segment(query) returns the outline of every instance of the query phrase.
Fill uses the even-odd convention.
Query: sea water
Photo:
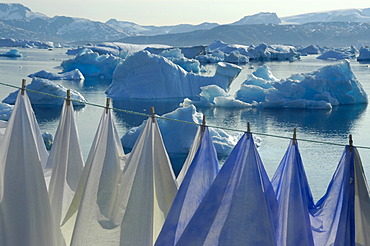
[[[335,107],[331,110],[274,109],[248,109],[198,108],[198,110],[206,115],[207,124],[236,129],[245,130],[248,121],[251,125],[251,130],[261,141],[259,152],[270,178],[272,177],[289,144],[289,140],[257,134],[259,133],[291,137],[293,133],[293,129],[297,127],[297,138],[342,144],[348,144],[348,135],[352,133],[355,146],[370,146],[370,118],[368,105],[345,106]],[[74,58],[65,54],[66,49],[43,50],[39,49],[19,49],[24,56],[20,58],[12,58],[0,57],[0,82],[20,86],[22,79],[27,78],[28,82],[32,81],[26,75],[42,70],[58,73],[62,71],[60,65],[63,60]],[[313,195],[316,200],[323,195],[340,159],[345,147],[312,142],[298,141],[299,146],[307,176]],[[89,105],[76,111],[76,117],[83,154],[86,159],[103,110]],[[316,59],[316,56],[306,56],[299,61],[291,62],[267,62],[274,76],[280,79],[288,78],[291,74],[309,72],[329,64],[338,63],[334,61],[324,61]],[[110,81],[97,78],[88,78],[84,81],[54,81],[66,87],[77,90],[90,102],[105,105],[106,96],[104,92],[109,85]],[[155,107],[156,113],[160,115],[171,111],[177,108],[182,99],[180,100],[130,100],[114,101],[112,105],[116,108],[128,109],[143,113],[148,113],[151,106]],[[61,111],[61,107],[33,107],[42,132],[47,131],[55,135]],[[133,115],[124,112],[114,111],[116,125],[121,136],[130,128],[141,124],[145,117]],[[366,64],[351,61],[351,67],[367,93],[370,94],[370,66]],[[248,63],[230,87],[231,94],[239,89],[240,85],[245,79],[247,75],[254,71]],[[366,175],[370,178],[370,150],[359,149]],[[15,89],[0,85],[0,99],[4,98]],[[210,75],[215,70],[212,65],[207,67]],[[5,52],[9,49],[0,49],[0,52]],[[256,69],[260,64],[253,64]],[[232,130],[229,134],[236,134]]]

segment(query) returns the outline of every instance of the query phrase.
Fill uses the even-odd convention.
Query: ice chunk
[[[196,59],[201,63],[217,63],[225,60],[225,55],[222,51],[218,50],[215,51],[210,54],[202,55],[201,55],[196,56],[195,59]]]
[[[225,90],[229,87],[230,83],[234,80],[241,70],[240,66],[224,63],[219,63],[217,67],[215,75],[212,77],[198,75],[186,72],[184,69],[165,58],[157,55],[151,54],[146,51],[141,51],[129,57],[124,61],[118,65],[113,75],[113,80],[106,92],[109,97],[114,98],[180,98],[197,96],[200,92],[200,87],[212,84],[218,85]]]
[[[246,56],[239,53],[239,51],[232,51],[231,53],[225,56],[225,61],[227,62],[240,64],[241,63],[247,63],[249,62],[249,58]]]
[[[370,61],[370,48],[368,47],[362,47],[359,52],[360,52],[358,57],[357,60],[358,61]]]
[[[173,119],[190,122],[194,124],[190,124],[157,118],[157,121],[162,134],[163,139],[166,149],[169,154],[187,154],[191,146],[198,127],[196,124],[199,124],[202,122],[202,114],[197,112],[195,106],[192,105],[188,107],[181,107],[172,112],[163,115],[163,117]],[[208,128],[218,154],[227,155],[232,149],[236,142],[234,137],[219,129]],[[121,139],[124,148],[132,149],[136,141],[145,124],[145,121],[139,127],[135,127],[129,130]],[[179,132],[186,132],[186,134],[179,134]]]
[[[61,66],[63,67],[63,72],[68,72],[77,69],[79,69],[84,76],[97,77],[108,79],[112,78],[113,73],[116,67],[122,59],[111,55],[100,55],[96,52],[94,52],[91,50],[85,49],[79,53],[74,59],[67,60],[62,62]]]
[[[61,73],[58,74],[42,70],[38,72],[28,75],[28,77],[33,78],[35,77],[42,78],[50,80],[84,80],[84,76],[83,75],[78,69],[75,69],[69,72]]]
[[[334,50],[330,50],[325,52],[324,53],[317,57],[317,59],[328,60],[336,60],[351,59],[351,55],[348,54],[344,52]]]
[[[10,49],[8,52],[4,53],[0,53],[0,56],[11,57],[22,57],[22,55],[18,49]]]
[[[300,54],[295,50],[297,49],[293,46],[285,45],[268,45],[263,43],[256,47],[250,46],[248,49],[248,55],[250,58],[250,60],[261,61],[286,61],[284,60],[292,61],[295,59],[300,59]]]
[[[26,89],[35,91],[37,92],[28,91],[29,97],[31,104],[44,105],[63,105],[64,99],[67,94],[67,88],[63,86],[48,80],[39,78],[33,78],[32,82],[26,86]],[[82,106],[86,104],[86,99],[77,91],[71,89],[71,101],[72,99],[75,106]],[[9,94],[3,101],[3,103],[11,104],[13,105],[15,103],[18,91],[16,91]],[[36,92],[46,93],[51,94],[58,97],[54,97],[47,95],[41,94]]]
[[[318,108],[327,109],[333,106],[343,104],[350,104],[367,103],[367,96],[362,86],[355,76],[348,61],[346,60],[338,64],[326,66],[320,69],[310,73],[294,75],[287,79],[276,82],[271,82],[266,80],[262,83],[258,84],[253,76],[249,76],[236,93],[235,98],[248,103],[257,103],[261,106],[271,108]],[[259,77],[261,82],[264,79]]]
[[[3,121],[8,121],[10,117],[13,110],[13,108],[14,106],[4,103],[0,103],[0,120]]]
[[[321,53],[319,48],[315,45],[312,45],[308,46],[304,48],[298,49],[297,51],[301,53],[310,54],[310,55],[319,54]]]
[[[189,59],[185,57],[182,53],[181,49],[177,48],[173,48],[175,49],[171,49],[165,50],[158,55],[160,55],[170,60],[174,63],[178,65],[188,72],[199,73],[200,71],[200,62],[197,60],[193,59]]]
[[[45,146],[48,151],[50,151],[53,143],[54,138],[52,134],[48,132],[43,132],[42,135],[42,137],[44,141]]]

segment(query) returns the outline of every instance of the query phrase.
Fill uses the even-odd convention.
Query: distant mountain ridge
[[[326,45],[337,45],[341,43],[355,42],[359,44],[369,42],[363,39],[368,29],[368,25],[361,26],[354,23],[370,23],[370,8],[362,9],[353,9],[317,12],[280,18],[274,13],[264,12],[244,17],[228,25],[222,25],[206,22],[196,25],[185,24],[164,26],[143,26],[136,23],[111,19],[104,23],[87,19],[62,16],[49,17],[40,13],[33,12],[27,7],[20,4],[12,4],[0,3],[0,38],[7,38],[63,42],[98,42],[123,40],[123,41],[140,43],[147,42],[153,42],[163,44],[179,44],[183,45],[212,43],[215,39],[236,43],[250,44],[255,42],[301,44],[319,44],[326,40],[330,42]],[[353,28],[353,37],[347,37],[349,32],[346,28]],[[316,37],[319,33],[324,36],[322,38]],[[347,23],[339,25],[334,23]],[[338,40],[331,39],[335,36]],[[299,27],[295,24],[304,25]],[[321,22],[315,24],[312,22]]]

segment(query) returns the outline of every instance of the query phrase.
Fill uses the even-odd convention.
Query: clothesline
[[[148,117],[152,116],[151,114],[143,113],[130,110],[123,109],[111,107],[106,107],[108,106],[95,103],[73,99],[69,99],[70,101],[84,104],[100,108],[107,108],[112,110],[140,116]],[[331,145],[336,146],[340,146],[344,147],[348,144],[335,143],[331,142],[314,140],[310,139],[296,138],[296,140],[301,141],[320,144]],[[157,115],[153,117],[160,119],[172,121],[186,124],[190,124],[198,126],[202,126],[202,123],[198,123],[169,118]],[[248,132],[244,129],[238,129],[232,128],[213,125],[206,124],[206,126],[213,128],[218,129],[236,132]],[[272,134],[265,133],[252,131],[253,134],[258,135],[269,137],[284,139],[293,139],[290,137],[280,135]],[[52,94],[24,88],[26,91],[52,97],[61,99],[65,100],[68,98],[55,95]],[[22,89],[22,87],[15,86],[7,83],[0,82],[0,86],[1,85],[17,89]],[[356,145],[356,148],[361,149],[366,149],[370,150],[370,146],[360,146]]]

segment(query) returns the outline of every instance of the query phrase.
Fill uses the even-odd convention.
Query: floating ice
[[[35,77],[42,78],[50,80],[84,80],[84,77],[82,73],[77,69],[76,69],[69,72],[61,73],[60,74],[49,72],[44,70],[28,75],[28,77],[33,78]]]
[[[178,65],[188,72],[199,73],[200,71],[200,63],[198,60],[194,59],[189,59],[184,56],[179,48],[172,48],[174,49],[165,50],[158,55],[160,55],[170,60],[174,63]]]
[[[192,105],[188,107],[181,107],[172,112],[163,115],[162,117],[195,123],[195,124],[190,124],[157,118],[157,121],[162,134],[163,139],[166,149],[169,154],[180,154],[188,153],[194,139],[198,127],[196,124],[201,124],[202,120],[202,114],[197,112],[195,106]],[[236,139],[222,130],[218,129],[209,128],[210,133],[214,144],[218,154],[227,155],[232,149],[236,142]],[[135,127],[129,130],[121,139],[124,148],[132,149],[136,141],[146,122],[143,122],[139,127]],[[186,132],[186,134],[179,134],[179,132]]]
[[[57,43],[54,43],[50,41],[40,41],[24,40],[20,40],[9,38],[0,38],[0,47],[19,47],[30,48],[34,47],[41,48],[57,48],[61,47],[61,44]]]
[[[0,120],[3,121],[8,121],[10,117],[13,110],[13,108],[14,106],[4,103],[0,103]]]
[[[45,95],[30,91],[28,96],[32,104],[43,105],[63,105],[64,99],[67,94],[67,90],[64,86],[60,85],[48,80],[39,78],[33,78],[32,82],[26,86],[26,89],[37,91],[42,93],[46,93],[51,94],[58,97],[62,97],[62,98],[50,97],[52,96]],[[71,100],[77,100],[72,103],[76,106],[81,106],[85,105],[86,101],[84,97],[80,93],[76,91],[71,89]],[[14,104],[18,93],[18,89],[17,91],[10,93],[3,101],[3,103]]]
[[[0,56],[11,57],[22,57],[22,55],[18,49],[10,49],[8,52],[4,53],[0,53]]]
[[[293,46],[285,45],[268,45],[263,43],[256,47],[250,46],[248,49],[248,55],[250,58],[250,60],[259,61],[286,61],[284,60],[292,61],[295,59],[300,59],[300,54],[295,50],[297,49]]]
[[[261,106],[271,108],[321,108],[325,109],[334,106],[342,104],[348,104],[367,103],[367,96],[362,86],[355,76],[350,66],[349,62],[346,60],[338,64],[326,66],[320,69],[310,73],[294,75],[287,79],[275,82],[260,80],[263,84],[258,84],[254,78],[250,77],[243,83],[239,91],[236,92],[235,98],[248,103],[257,103]]]
[[[45,146],[48,151],[50,151],[54,140],[54,138],[52,134],[48,132],[43,132],[42,135],[42,137],[44,141]]]
[[[312,45],[308,46],[304,48],[298,49],[297,51],[303,54],[311,54],[309,55],[319,54],[321,53],[320,48],[315,45]]]
[[[157,55],[151,54],[146,51],[141,51],[129,57],[124,61],[118,65],[114,73],[112,82],[106,92],[109,97],[114,98],[180,98],[196,96],[201,92],[200,87],[212,84],[217,85],[226,90],[242,69],[235,65],[224,63],[219,63],[217,67],[215,75],[211,77],[198,75],[186,72],[184,69],[165,58]]]
[[[239,53],[239,51],[232,51],[231,53],[226,55],[225,57],[225,61],[227,62],[240,64],[241,63],[247,63],[249,62],[249,58],[246,56]]]
[[[201,63],[217,63],[225,60],[225,55],[222,51],[218,50],[215,51],[210,54],[202,55],[201,55],[196,56],[195,59],[196,59]]]
[[[317,57],[317,59],[328,60],[336,60],[351,59],[352,55],[345,53],[347,52],[332,50],[331,50],[324,52],[324,53]]]
[[[84,49],[73,59],[67,60],[62,62],[61,66],[63,67],[63,72],[68,72],[77,69],[79,69],[84,76],[99,77],[103,78],[108,79],[112,78],[112,75],[115,69],[118,64],[122,59],[111,55],[99,55],[98,53],[88,49]]]
[[[359,52],[359,57],[358,55],[357,61],[370,61],[370,48],[368,47],[362,47]]]

